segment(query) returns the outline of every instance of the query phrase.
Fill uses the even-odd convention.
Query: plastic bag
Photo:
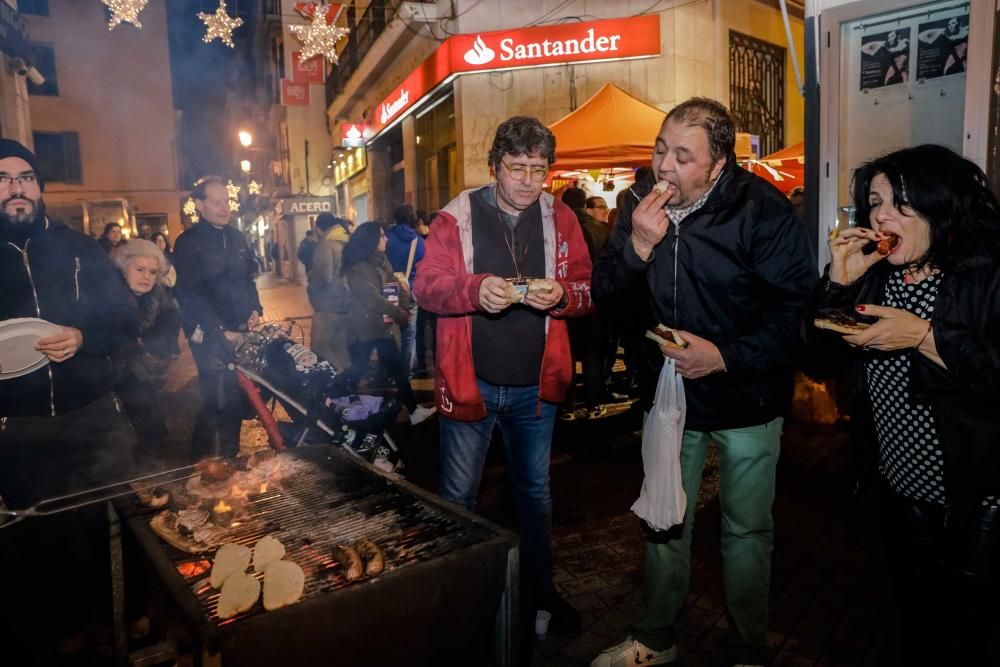
[[[680,453],[685,421],[686,405],[682,377],[676,372],[674,359],[665,358],[659,379],[652,409],[646,419],[643,430],[642,451],[644,479],[639,498],[630,509],[654,530],[666,530],[675,525],[683,523],[687,501],[681,478]]]

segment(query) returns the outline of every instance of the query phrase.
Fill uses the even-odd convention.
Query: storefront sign
[[[309,105],[310,99],[309,84],[296,82],[286,79],[281,79],[281,103],[285,106],[304,106]]]
[[[12,7],[4,1],[0,0],[0,50],[12,57],[31,61],[31,51],[28,38],[27,21]]]
[[[296,83],[317,84],[324,83],[323,55],[318,55],[305,61],[300,61],[301,51],[292,51],[292,81]]]
[[[570,63],[658,56],[661,52],[659,15],[655,15],[535,27],[531,28],[454,36],[449,38],[416,69],[376,108],[372,122],[372,130],[378,132],[399,118],[435,88],[461,74]]]
[[[374,136],[369,125],[361,123],[343,123],[341,126],[341,146],[354,148],[363,146],[366,140]]]
[[[333,202],[332,198],[290,198],[284,200],[282,206],[282,215],[315,215],[325,212],[333,213]]]

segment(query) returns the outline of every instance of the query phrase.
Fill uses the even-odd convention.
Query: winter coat
[[[789,201],[772,185],[738,166],[730,157],[705,204],[678,225],[671,223],[666,236],[655,248],[649,263],[639,259],[631,242],[632,215],[638,200],[631,193],[626,197],[609,242],[594,268],[593,294],[599,309],[610,314],[637,309],[641,330],[650,330],[659,323],[688,331],[717,345],[727,370],[684,382],[686,402],[686,429],[705,431],[746,427],[765,423],[788,412],[793,388],[792,365],[801,344],[801,318],[818,277],[803,227]],[[643,337],[640,358],[640,397],[644,408],[651,406],[664,356],[654,341]],[[651,191],[653,183],[647,180],[632,187],[639,200]]]
[[[413,285],[417,269],[417,265],[423,258],[425,254],[425,240],[419,236],[414,228],[404,224],[395,224],[386,231],[387,241],[386,256],[394,272],[405,273],[412,242],[415,238],[417,242],[414,254],[414,260],[407,278],[409,285]]]
[[[933,415],[944,456],[944,486],[956,527],[968,519],[984,497],[1000,493],[1000,420],[996,416],[1000,395],[1000,266],[986,258],[975,258],[953,272],[943,274],[934,303],[932,323],[935,346],[946,368],[939,366],[914,349],[906,351],[910,357],[909,393],[914,401],[926,403]],[[856,450],[860,454],[862,481],[876,475],[879,446],[872,419],[871,403],[863,363],[868,353],[848,347],[839,336],[809,327],[811,375],[833,374],[847,363],[853,368],[856,388],[852,421]],[[844,286],[833,283],[826,276],[818,285],[810,316],[830,310],[853,311],[856,304],[880,304],[889,273],[899,269],[881,261],[853,284]]]
[[[107,255],[95,240],[55,221],[45,220],[21,248],[11,240],[7,228],[0,228],[0,320],[25,317],[40,318],[61,326],[79,328],[83,337],[82,345],[73,357],[63,362],[53,362],[29,374],[0,382],[0,416],[55,416],[80,408],[109,393],[113,387],[109,355],[136,338],[138,331],[138,316],[124,280]]]
[[[313,267],[308,276],[308,286],[307,291],[311,305],[315,311],[333,313],[343,313],[347,311],[349,296],[345,279],[341,270],[341,259],[344,248],[349,238],[348,232],[341,225],[335,225],[318,245],[313,258]]]
[[[166,362],[179,354],[178,337],[181,326],[180,312],[176,302],[162,285],[156,284],[150,292],[139,296],[130,295],[136,305],[139,316],[139,326],[138,337],[113,356],[116,367],[116,385],[121,385],[126,377],[131,375],[134,380],[147,385],[159,382],[166,368]]]
[[[443,316],[437,319],[437,349],[435,385],[436,405],[446,417],[463,421],[474,421],[486,417],[486,409],[477,384],[471,337],[473,313],[480,312],[479,287],[488,274],[474,274],[474,265],[470,195],[476,190],[466,190],[439,212],[427,240],[426,252],[414,284],[415,296],[423,308]],[[539,376],[539,400],[555,403],[562,401],[573,375],[573,364],[565,318],[583,315],[591,311],[590,282],[591,265],[579,223],[571,209],[543,191],[540,198],[545,256],[545,277],[559,282],[565,293],[565,306],[549,311],[546,321],[546,341]]]
[[[387,315],[397,323],[407,316],[408,296],[402,289],[400,295],[400,305],[393,305],[383,296],[383,288],[391,273],[390,268],[383,254],[376,252],[367,260],[351,267],[345,274],[350,294],[347,321],[347,340],[348,344],[358,340],[369,340],[392,337],[394,324],[385,322],[383,316]]]
[[[181,309],[184,332],[190,337],[199,324],[206,334],[243,330],[253,311],[263,313],[254,279],[256,265],[242,233],[228,224],[220,229],[207,222],[202,222],[192,226],[179,236],[174,246],[173,259],[177,274],[175,293]]]

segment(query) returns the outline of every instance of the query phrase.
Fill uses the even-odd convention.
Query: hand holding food
[[[832,331],[837,333],[849,335],[861,332],[872,325],[863,322],[859,322],[850,314],[840,312],[828,313],[823,317],[815,319],[813,323],[816,328]]]
[[[556,306],[563,298],[564,292],[561,284],[555,281],[551,281],[546,279],[528,279],[527,284],[527,289],[523,297],[523,304],[542,311],[548,310]]]
[[[662,347],[685,348],[688,346],[688,342],[681,336],[679,331],[661,323],[656,325],[652,330],[647,330],[645,334],[647,338],[652,340]]]
[[[665,237],[669,227],[669,219],[666,214],[664,207],[676,190],[673,186],[665,181],[661,181],[656,184],[651,192],[638,203],[632,213],[632,234],[631,238],[634,250],[641,259],[648,261],[653,249]]]
[[[695,379],[726,370],[725,363],[717,346],[709,340],[697,336],[687,331],[679,330],[676,334],[687,343],[686,347],[661,345],[661,350],[664,355],[675,360],[677,372],[686,379]]]
[[[860,227],[853,227],[841,231],[829,239],[829,246],[831,253],[829,276],[832,282],[843,285],[851,284],[858,279],[872,266],[886,257],[895,246],[890,240],[887,246],[876,247],[878,251],[866,255],[865,248],[870,242],[878,243],[893,236],[898,244],[898,237]],[[886,249],[886,254],[881,254],[881,249]]]
[[[863,348],[887,351],[920,347],[921,343],[932,334],[931,323],[905,310],[869,304],[857,305],[858,311],[871,316],[878,317],[879,321],[859,332],[844,336],[844,342]]]
[[[491,275],[485,278],[480,285],[479,292],[479,299],[480,307],[485,311],[492,314],[499,313],[511,304],[509,288],[507,281],[500,277]]]

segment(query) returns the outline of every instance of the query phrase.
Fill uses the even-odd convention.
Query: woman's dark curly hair
[[[872,181],[879,173],[886,177],[892,188],[894,205],[905,213],[914,212],[930,224],[930,245],[927,253],[917,262],[922,266],[930,266],[947,271],[965,268],[972,259],[985,257],[1000,262],[1000,203],[989,188],[985,174],[975,163],[942,146],[926,144],[893,152],[863,164],[854,173],[851,187],[859,226],[870,227],[869,189]]]
[[[353,267],[369,259],[377,250],[380,238],[384,232],[382,223],[377,221],[369,221],[358,226],[343,249],[342,254],[341,272],[345,273]]]

